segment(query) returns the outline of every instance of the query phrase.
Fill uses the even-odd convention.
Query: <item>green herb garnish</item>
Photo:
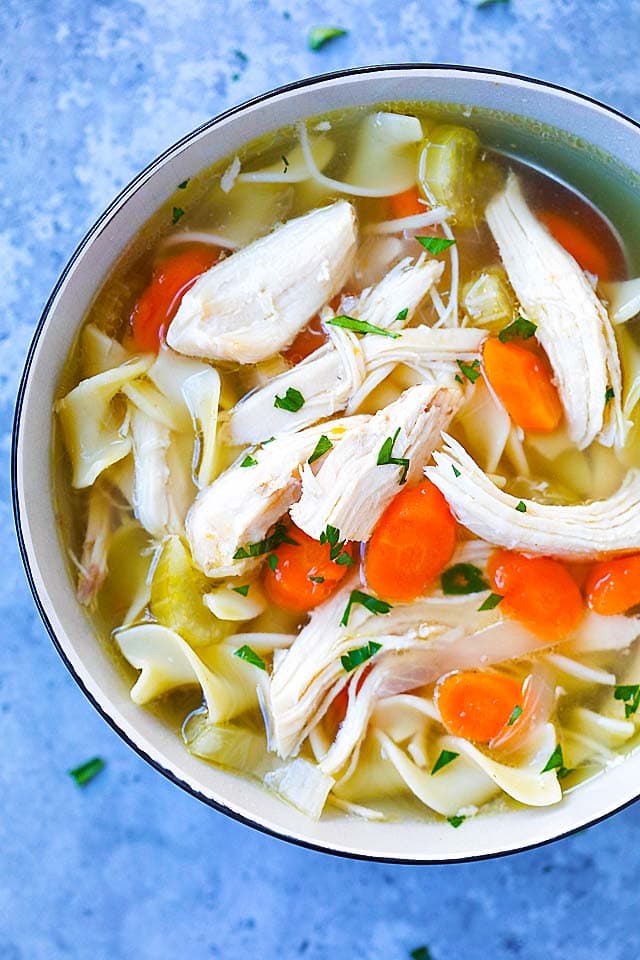
[[[237,593],[244,597],[247,597],[250,587],[249,583],[241,586],[233,587],[232,590]]]
[[[105,763],[101,757],[94,757],[86,762],[68,771],[69,775],[73,778],[78,786],[84,786],[89,783],[92,779],[104,769]]]
[[[270,568],[272,572],[275,572],[278,564],[278,558],[276,554],[270,554],[267,561]]]
[[[605,404],[609,403],[615,396],[615,392],[611,386],[608,386],[605,392]]]
[[[555,748],[549,759],[541,772],[544,773],[553,770],[558,770],[564,767],[564,764],[562,748],[559,743]]]
[[[283,397],[276,395],[274,399],[274,407],[282,409],[291,412],[296,412],[301,409],[305,402],[303,395],[296,388],[289,387]]]
[[[515,509],[519,512],[523,513],[527,511],[527,507],[524,501],[520,500],[517,505]]]
[[[444,595],[461,595],[477,593],[489,589],[489,585],[484,578],[482,571],[475,565],[468,563],[458,563],[444,571],[441,576],[441,585]]]
[[[457,478],[461,476],[461,471],[458,470],[455,465],[452,464],[452,469],[455,477]]]
[[[372,334],[384,336],[391,338],[399,338],[401,334],[369,323],[346,315],[339,315],[327,321],[328,324],[344,329],[350,330],[360,334]]]
[[[371,613],[375,615],[381,615],[389,613],[393,606],[387,602],[374,597],[356,589],[352,590],[342,618],[340,622],[340,626],[347,626],[351,610],[354,604],[358,604],[363,606]]]
[[[308,460],[310,465],[321,457],[333,447],[333,444],[326,435],[322,435],[319,439],[314,450]]]
[[[380,449],[376,463],[379,465],[394,465],[402,467],[398,483],[402,486],[406,481],[407,475],[410,464],[409,458],[398,458],[393,456],[393,447],[400,432],[400,428],[398,428],[393,436],[386,439]]]
[[[308,579],[312,582],[320,584],[325,582],[325,578],[322,576],[317,576],[309,575]]]
[[[488,596],[483,602],[479,608],[478,607],[478,612],[488,611],[492,610],[499,605],[504,598],[503,596],[492,592]]]
[[[284,166],[283,173],[287,174],[288,170],[289,164],[288,158],[284,155],[282,155],[281,158],[283,162]]]
[[[330,547],[330,560],[334,562],[338,565],[353,565],[353,561],[349,553],[344,550],[346,540],[340,540],[340,530],[332,525],[328,525],[320,535],[319,540],[320,544],[328,544]]]
[[[616,685],[614,693],[614,699],[625,702],[625,718],[628,718],[636,713],[640,704],[640,684],[635,684],[631,685]]]
[[[475,5],[477,9],[481,9],[501,3],[505,4],[509,2],[509,0],[477,0]]]
[[[455,240],[438,237],[434,237],[416,236],[415,238],[426,250],[435,255],[439,254],[455,244]]]
[[[454,816],[447,817],[447,821],[452,827],[457,829],[461,824],[465,821],[466,817],[462,815],[456,815]]]
[[[185,180],[178,184],[178,189],[185,189],[190,181],[190,178],[185,179]]]
[[[408,315],[409,310],[408,306],[399,311],[395,318],[394,322],[401,323],[405,321]]]
[[[314,51],[320,50],[325,44],[338,37],[346,35],[349,32],[343,28],[332,26],[318,26],[311,28],[308,39],[309,48]]]
[[[182,208],[173,206],[172,215],[172,223],[175,225],[181,218],[185,212]]]
[[[480,361],[477,359],[470,364],[460,360],[456,361],[461,372],[473,385],[481,375],[480,365]]]
[[[412,960],[432,960],[432,956],[427,946],[421,946],[412,950],[409,955]]]
[[[560,780],[564,779],[570,775],[574,772],[574,768],[567,768],[563,766],[558,769],[557,774],[558,779]]]
[[[341,663],[346,672],[350,672],[373,657],[378,650],[382,648],[382,644],[370,640],[368,643],[361,647],[348,651],[346,655],[341,656]]]
[[[431,771],[431,775],[435,774],[454,760],[459,756],[458,752],[451,751],[442,749]]]
[[[282,544],[287,543],[292,545],[299,546],[298,542],[289,537],[286,525],[281,522],[276,524],[274,532],[263,540],[249,544],[245,547],[240,547],[233,556],[233,559],[244,559],[252,557],[256,557],[272,551]]]
[[[248,62],[248,58],[247,54],[240,49],[235,48],[233,52],[240,61],[245,64]]]
[[[264,660],[249,646],[245,644],[238,649],[234,651],[234,655],[247,662],[261,669],[266,671],[266,665]]]
[[[518,316],[513,322],[508,325],[498,334],[498,338],[501,342],[506,343],[515,339],[521,339],[526,340],[531,338],[535,333],[537,329],[537,325],[529,321],[522,316]]]
[[[246,455],[242,462],[241,461],[240,467],[244,468],[256,466],[257,464],[259,462],[250,455]]]
[[[511,713],[507,722],[507,725],[510,726],[514,725],[523,712],[523,708],[519,705],[515,705]]]
[[[462,377],[458,374],[456,374],[455,377],[456,382],[457,382],[462,385],[464,384],[464,381]]]

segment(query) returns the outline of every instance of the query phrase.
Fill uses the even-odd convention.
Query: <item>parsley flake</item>
[[[243,468],[252,467],[257,465],[258,461],[251,456],[252,455],[247,454],[239,466]]]
[[[263,540],[249,544],[238,549],[233,556],[233,559],[246,559],[252,557],[256,557],[272,551],[282,544],[287,543],[295,546],[299,546],[298,542],[289,537],[286,525],[281,522],[276,524],[274,532]]]
[[[416,236],[415,239],[429,252],[435,255],[443,252],[456,243],[456,241],[454,240],[438,237],[434,237]]]
[[[470,364],[460,360],[456,361],[461,372],[473,385],[481,375],[480,365],[480,361],[476,359]]]
[[[289,387],[283,397],[276,395],[274,399],[274,407],[282,409],[291,412],[296,412],[301,409],[305,402],[303,395],[295,388]]]
[[[507,721],[507,726],[513,726],[518,719],[523,713],[523,708],[519,705],[515,705]]]
[[[452,469],[455,477],[457,478],[461,476],[461,471],[457,469],[455,465],[452,464]]]
[[[503,596],[492,592],[486,598],[478,609],[478,612],[480,612],[492,610],[499,605],[504,598]]]
[[[610,386],[608,386],[605,392],[605,404],[609,403],[615,397],[615,393],[614,389]]]
[[[392,609],[392,605],[385,601],[379,599],[356,589],[352,590],[342,618],[340,622],[341,626],[347,627],[351,610],[354,604],[358,604],[363,606],[371,613],[377,616],[389,613]]]
[[[353,560],[349,553],[344,549],[346,541],[340,539],[340,530],[332,525],[328,525],[320,535],[319,540],[320,544],[328,544],[330,548],[329,554],[330,560],[334,562],[338,565],[353,565]]]
[[[250,584],[247,584],[235,587],[232,587],[232,590],[237,593],[244,597],[247,596],[250,588]]]
[[[458,374],[456,374],[455,377],[456,382],[457,382],[462,385],[464,384],[464,381],[462,377]]]
[[[282,155],[281,157],[284,167],[282,172],[286,174],[288,172],[289,164],[290,166],[288,159],[285,155]]]
[[[178,189],[186,189],[186,188],[190,181],[190,178],[185,179],[185,180],[178,184]]]
[[[480,568],[470,563],[458,563],[444,571],[441,576],[441,585],[444,595],[463,595],[477,593],[489,589],[489,585],[486,581]]]
[[[351,672],[359,666],[373,657],[377,651],[381,649],[382,645],[374,641],[370,641],[362,647],[350,650],[345,655],[341,656],[341,663],[346,672]]]
[[[443,749],[437,759],[431,771],[432,776],[435,774],[454,760],[459,756],[458,752],[446,750]]]
[[[325,582],[325,580],[324,576],[317,576],[309,575],[308,578],[311,582],[320,584]]]
[[[74,780],[78,786],[84,786],[94,779],[105,767],[105,761],[100,757],[95,757],[68,771],[69,774]]]
[[[326,44],[336,38],[346,35],[349,32],[344,28],[332,26],[318,26],[311,28],[308,37],[308,42],[309,48],[313,51],[318,51]]]
[[[616,685],[614,693],[615,700],[623,701],[625,706],[625,718],[628,718],[636,713],[640,704],[640,684],[635,684],[631,685]]]
[[[181,219],[185,212],[182,208],[174,206],[172,213],[172,224],[174,225]]]
[[[264,660],[249,646],[246,644],[234,651],[234,655],[247,662],[261,669],[266,671],[266,665]]]
[[[278,564],[278,558],[276,554],[270,554],[267,561],[270,568],[272,572],[275,572]]]
[[[334,326],[361,334],[372,334],[394,338],[399,338],[402,334],[369,323],[346,315],[339,315],[327,321],[328,324]]]
[[[454,816],[447,817],[447,821],[452,827],[457,829],[461,824],[465,821],[466,817],[462,815],[456,815]]]
[[[394,322],[398,323],[402,323],[406,320],[408,316],[409,309],[410,308],[406,307],[399,311],[395,318]]]
[[[309,464],[313,463],[321,457],[333,447],[333,444],[326,435],[322,435],[319,439],[314,450],[308,459]]]
[[[562,769],[564,765],[562,748],[560,744],[558,744],[549,758],[541,773],[549,772],[549,771]]]
[[[413,960],[432,960],[432,956],[427,946],[420,946],[410,951],[409,957]]]
[[[526,505],[524,501],[520,500],[516,506],[515,509],[519,512],[523,513],[527,511],[527,509]]]
[[[537,329],[537,325],[519,315],[513,322],[508,325],[498,334],[498,338],[503,344],[518,338],[525,340],[530,339],[535,333]]]
[[[238,60],[245,64],[248,63],[249,58],[245,52],[237,48],[232,51]]]
[[[505,4],[509,2],[509,0],[476,0],[475,5],[477,9],[481,9],[502,3]]]
[[[393,436],[386,439],[380,449],[376,463],[379,465],[396,465],[402,468],[398,482],[402,486],[406,481],[407,475],[410,464],[410,460],[406,458],[393,457],[393,447],[400,432],[400,428],[398,428]]]

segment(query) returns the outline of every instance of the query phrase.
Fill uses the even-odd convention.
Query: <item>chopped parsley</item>
[[[333,447],[333,444],[326,435],[322,435],[319,439],[314,450],[308,459],[309,464],[313,463],[321,457]]]
[[[251,543],[244,547],[240,547],[233,556],[233,559],[243,559],[260,556],[273,550],[284,543],[299,546],[298,542],[289,537],[286,525],[280,521],[276,525],[273,533],[261,541]]]
[[[244,597],[247,597],[250,587],[249,583],[244,585],[233,587],[232,590],[237,593]]]
[[[513,322],[508,325],[499,333],[498,338],[502,343],[506,343],[512,340],[519,338],[525,340],[530,339],[535,333],[537,329],[537,325],[519,315]]]
[[[443,252],[453,245],[457,242],[454,240],[438,237],[415,236],[415,239],[429,252],[435,255]]]
[[[615,397],[615,393],[614,389],[610,386],[608,386],[605,392],[605,404],[609,403]]]
[[[257,465],[258,461],[251,456],[252,455],[247,454],[239,466],[243,468],[252,467]]]
[[[270,568],[272,572],[275,572],[278,562],[278,558],[276,554],[270,554],[267,561]]]
[[[526,505],[524,501],[520,500],[516,506],[515,509],[519,512],[523,513],[527,511],[527,509]]]
[[[320,544],[328,544],[330,548],[329,554],[330,560],[334,562],[338,565],[353,565],[353,561],[349,553],[344,550],[346,540],[340,540],[340,530],[332,525],[328,525],[320,535],[319,540]]]
[[[182,208],[174,206],[172,213],[172,222],[174,225],[181,219],[185,212]]]
[[[363,663],[371,659],[383,645],[374,641],[370,641],[361,647],[348,651],[346,655],[341,656],[341,663],[346,672],[351,672]]]
[[[282,155],[281,157],[284,167],[282,172],[286,174],[288,172],[289,164],[290,166],[288,159],[285,155]]]
[[[311,28],[308,37],[308,44],[310,49],[314,51],[320,50],[325,44],[338,37],[346,35],[349,32],[344,28],[332,26],[316,26]]]
[[[501,3],[505,4],[509,2],[509,0],[476,0],[475,5],[477,9],[480,9],[492,6]]]
[[[461,372],[473,385],[481,375],[480,365],[480,361],[476,359],[469,364],[463,361],[459,360],[456,361]]]
[[[68,771],[69,774],[74,780],[78,786],[84,786],[97,776],[105,767],[105,761],[100,757],[95,757]]]
[[[391,338],[399,338],[401,334],[369,323],[346,315],[339,315],[327,321],[328,324],[334,326],[361,334],[372,334],[384,336]]]
[[[574,772],[574,768],[567,768],[563,766],[558,769],[557,774],[558,779],[560,780],[564,779],[570,775]]]
[[[456,374],[455,377],[456,382],[460,383],[462,386],[464,383],[464,381],[462,377],[458,374]]]
[[[305,402],[303,395],[295,388],[289,387],[283,397],[276,395],[274,399],[274,407],[282,409],[291,412],[296,412],[301,409]]]
[[[447,821],[452,827],[457,829],[461,824],[465,821],[466,817],[462,815],[456,815],[454,816],[447,817]]]
[[[274,441],[275,440],[275,436],[273,436],[260,442],[260,446],[262,447]]]
[[[564,764],[562,748],[559,743],[555,748],[541,772],[542,773],[548,772],[554,770],[560,770],[564,768]]]
[[[458,752],[451,751],[442,749],[431,771],[431,775],[435,774],[454,760],[459,756]]]
[[[325,580],[324,576],[319,576],[309,575],[308,578],[311,582],[320,584],[325,582]]]
[[[404,322],[407,318],[409,310],[410,308],[406,307],[399,311],[395,318],[395,322],[400,323]]]
[[[248,57],[246,53],[240,49],[235,48],[233,52],[237,59],[244,64],[248,63]]]
[[[625,706],[625,718],[628,718],[636,713],[640,704],[640,684],[635,684],[631,685],[616,685],[614,693],[615,700],[623,701]]]
[[[352,590],[342,618],[340,622],[340,626],[347,626],[351,610],[354,604],[358,604],[363,606],[371,613],[375,615],[381,615],[389,613],[392,609],[392,605],[385,601],[379,599],[356,589]]]
[[[519,705],[515,705],[507,721],[507,726],[513,726],[518,719],[523,713],[523,708]]]
[[[190,181],[190,178],[185,179],[185,180],[178,184],[178,189],[186,189],[186,188]]]
[[[441,585],[444,595],[461,595],[477,593],[489,589],[489,585],[486,581],[480,568],[470,563],[458,563],[445,570],[441,576]]]
[[[478,609],[479,612],[488,611],[492,610],[499,605],[504,598],[503,596],[492,592],[486,598]]]
[[[407,475],[410,464],[410,460],[406,458],[393,457],[393,447],[400,432],[400,426],[393,436],[386,438],[380,449],[376,463],[379,465],[396,465],[402,468],[398,482],[402,486],[406,481]]]
[[[264,660],[249,646],[246,644],[234,651],[234,655],[247,662],[261,669],[266,671],[266,665]]]
[[[413,960],[432,960],[432,956],[427,946],[420,946],[410,951],[409,957]]]
[[[452,464],[452,469],[455,477],[457,478],[461,476],[461,471],[458,470],[454,464]]]

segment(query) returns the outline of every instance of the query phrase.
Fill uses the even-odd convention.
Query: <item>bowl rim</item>
[[[205,795],[186,779],[181,778],[151,755],[127,733],[98,701],[75,669],[52,625],[37,587],[24,534],[19,493],[19,443],[26,390],[33,360],[41,335],[58,294],[79,257],[107,225],[112,213],[131,197],[168,158],[205,132],[231,117],[280,95],[340,79],[384,72],[418,71],[475,74],[518,81],[524,84],[562,93],[596,107],[640,131],[640,123],[620,110],[588,95],[556,83],[509,71],[451,63],[404,62],[353,67],[305,77],[271,89],[239,103],[207,120],[170,145],[153,159],[122,188],[84,234],[67,261],[47,299],[29,344],[17,392],[12,427],[10,474],[12,508],[20,555],[29,587],[38,613],[60,658],[85,697],[120,738],[159,773],[196,799],[232,819],[271,837],[310,850],[351,860],[420,866],[466,863],[495,859],[539,848],[583,831],[611,817],[640,800],[640,786],[637,794],[588,821],[543,839],[487,853],[436,859],[386,856],[342,849],[289,834],[243,814],[217,799]]]

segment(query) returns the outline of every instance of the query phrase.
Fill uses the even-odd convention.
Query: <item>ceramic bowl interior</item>
[[[39,610],[60,654],[82,689],[112,726],[156,768],[207,803],[258,828],[305,845],[352,856],[413,862],[440,862],[495,855],[539,844],[596,821],[635,799],[640,781],[640,752],[575,791],[554,807],[511,811],[472,818],[456,831],[446,823],[417,821],[369,823],[331,811],[314,824],[256,784],[196,760],[155,716],[135,706],[119,673],[92,631],[91,624],[76,600],[61,551],[51,491],[51,436],[52,402],[60,372],[86,310],[114,262],[141,227],[179,183],[261,135],[302,118],[337,109],[399,101],[437,101],[468,105],[474,118],[503,125],[505,148],[517,139],[520,153],[544,141],[545,161],[578,185],[588,182],[594,195],[594,175],[616,182],[639,202],[640,126],[594,101],[536,81],[472,69],[416,65],[365,69],[317,78],[282,88],[225,113],[183,139],[155,161],[121,193],[87,235],[60,278],[39,325],[29,355],[18,400],[13,456],[13,487],[18,532],[26,568]],[[609,213],[625,231],[630,222],[623,202]]]

